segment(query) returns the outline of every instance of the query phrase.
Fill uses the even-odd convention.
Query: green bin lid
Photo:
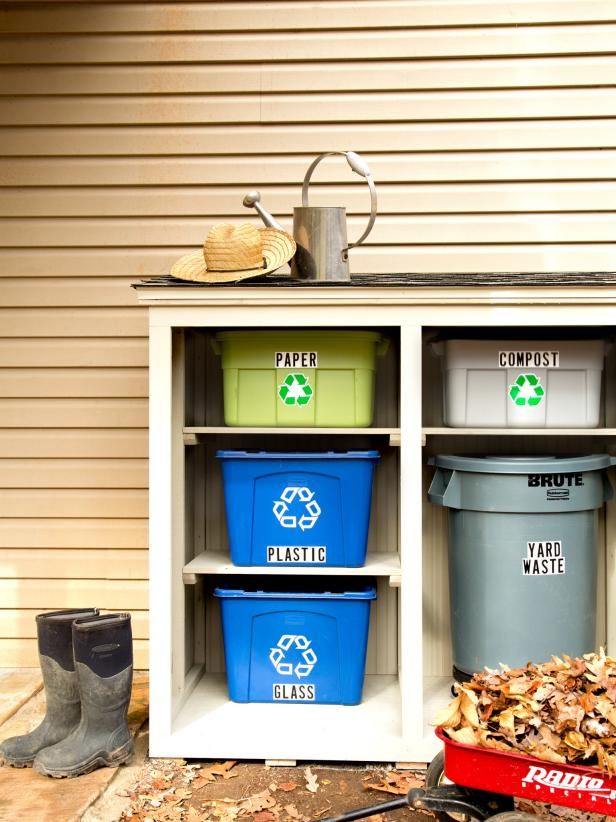
[[[600,470],[616,464],[616,458],[606,454],[595,454],[582,456],[568,457],[544,456],[536,457],[507,455],[503,456],[473,456],[435,455],[429,459],[429,464],[442,468],[453,470],[481,473],[491,473],[496,474],[561,473],[591,471]]]

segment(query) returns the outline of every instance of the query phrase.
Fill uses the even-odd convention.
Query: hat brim
[[[265,267],[247,270],[213,271],[208,270],[204,258],[203,251],[194,252],[184,256],[174,263],[171,270],[171,275],[176,278],[198,282],[217,283],[237,281],[265,275],[278,269],[292,258],[296,250],[296,243],[291,235],[281,230],[272,228],[260,228],[259,232],[263,243],[263,255],[265,262]]]

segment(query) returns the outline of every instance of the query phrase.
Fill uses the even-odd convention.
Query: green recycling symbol
[[[546,394],[542,386],[539,379],[535,374],[529,373],[519,375],[514,384],[509,387],[509,396],[514,403],[519,406],[538,406]]]
[[[312,398],[313,394],[313,389],[309,384],[308,379],[303,373],[292,373],[287,376],[281,385],[278,386],[278,395],[284,404],[290,406],[304,406],[308,404]]]

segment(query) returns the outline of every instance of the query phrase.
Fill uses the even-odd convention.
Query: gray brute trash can
[[[500,662],[514,667],[549,659],[553,654],[577,656],[595,650],[597,571],[597,511],[613,493],[605,470],[616,460],[606,455],[561,458],[551,457],[473,457],[438,455],[429,460],[437,469],[427,495],[431,502],[449,508],[449,575],[454,675],[460,681],[485,667],[498,668]]]

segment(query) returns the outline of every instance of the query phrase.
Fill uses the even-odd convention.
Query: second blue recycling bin
[[[277,578],[247,577],[239,589],[237,581],[227,580],[213,591],[220,600],[228,687],[231,700],[238,702],[278,702],[356,705],[361,699],[364,677],[371,600],[377,598],[373,580],[355,586],[358,580]]]
[[[240,566],[324,566],[359,567],[365,564],[374,467],[379,459],[378,451],[360,451],[304,453],[217,451],[222,467],[227,524],[232,562]]]

